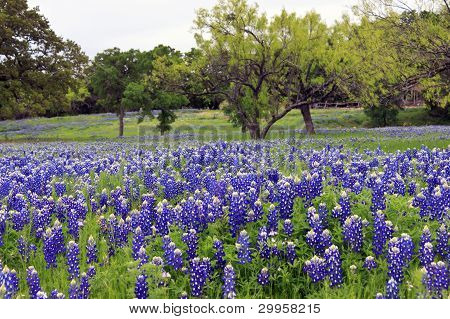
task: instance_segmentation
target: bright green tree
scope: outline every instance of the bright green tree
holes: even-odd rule
[[[438,1],[442,6],[436,6],[436,1],[422,1],[415,7],[409,6],[407,2],[394,0],[362,0],[355,10],[361,17],[360,25],[354,25],[349,35],[349,51],[355,60],[353,85],[349,93],[357,96],[360,101],[365,104],[366,114],[370,116],[374,125],[387,125],[395,122],[396,116],[402,104],[402,96],[409,90],[415,87],[420,86],[432,93],[427,96],[432,96],[437,92],[445,92],[445,88],[450,86],[447,73],[450,67],[450,10],[446,1]],[[437,103],[442,106],[446,103]]]
[[[280,15],[270,19],[265,14],[260,12],[257,5],[250,5],[244,0],[221,0],[210,10],[200,9],[195,22],[197,46],[202,53],[202,58],[196,70],[199,80],[207,84],[210,92],[223,95],[227,102],[224,109],[233,123],[249,131],[251,137],[256,139],[265,137],[273,124],[294,109],[301,109],[306,128],[308,133],[314,133],[314,127],[310,113],[310,106],[331,97],[338,87],[338,82],[346,78],[342,76],[345,65],[339,42],[331,43],[330,31],[317,14],[311,13],[301,17],[283,11]]]
[[[170,90],[164,85],[165,81],[161,81],[161,75],[159,70],[175,65],[179,65],[183,64],[183,55],[178,51],[168,46],[159,45],[149,52],[152,58],[151,72],[142,79],[139,83],[135,83],[127,88],[124,94],[124,105],[138,105],[141,109],[140,111],[139,122],[143,121],[145,117],[154,118],[154,111],[158,112],[157,118],[158,122],[157,129],[163,134],[171,129],[171,124],[175,121],[176,117],[175,110],[189,103],[188,98],[184,95]]]

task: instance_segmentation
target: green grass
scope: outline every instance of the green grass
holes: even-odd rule
[[[45,118],[36,118],[17,121],[0,121],[0,142],[35,140],[46,141],[60,140],[65,141],[90,141],[115,138],[118,132],[118,121],[114,114],[101,114],[97,115],[86,115]],[[233,139],[240,138],[248,138],[248,135],[241,135],[240,128],[233,127],[229,122],[227,117],[220,111],[189,111],[187,112],[177,112],[178,117],[173,126],[173,131],[182,133],[201,132],[218,135],[229,134]],[[370,126],[369,121],[362,109],[312,109],[312,116],[317,129],[365,128]],[[440,119],[430,117],[425,108],[409,108],[400,112],[397,126],[450,125],[450,120]],[[156,128],[157,120],[145,120],[142,124],[137,124],[137,119],[135,115],[125,118],[125,137],[137,137],[143,134],[148,135],[158,135]],[[269,136],[276,137],[290,130],[300,130],[304,128],[302,116],[298,110],[294,110],[272,127]]]

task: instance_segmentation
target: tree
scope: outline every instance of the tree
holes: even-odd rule
[[[174,65],[178,65],[183,64],[183,55],[178,51],[168,46],[159,45],[150,52],[152,59],[151,72],[139,82],[128,87],[124,95],[125,105],[137,105],[141,108],[140,113],[139,122],[143,121],[145,117],[154,118],[153,111],[158,110],[159,112],[157,117],[158,123],[157,127],[161,134],[163,134],[171,129],[171,123],[175,122],[176,116],[174,110],[190,103],[185,95],[168,90],[160,76],[159,70],[168,68]]]
[[[279,15],[269,20],[264,13],[259,12],[257,5],[250,6],[245,0],[220,0],[212,10],[199,9],[195,24],[198,49],[203,53],[195,70],[209,93],[223,95],[227,101],[224,111],[228,114],[232,122],[248,131],[253,139],[265,138],[272,125],[294,109],[301,109],[308,134],[315,133],[309,110],[311,105],[330,97],[337,87],[344,61],[339,58],[338,41],[331,46],[328,29],[317,14],[311,13],[302,18],[284,11]],[[177,76],[182,79],[187,76]]]
[[[421,81],[422,93],[426,105],[429,109],[430,116],[440,117],[444,118],[449,116],[450,100],[450,68],[448,71],[440,74],[436,76],[429,79],[425,79]]]
[[[352,38],[353,55],[361,58],[355,71],[358,90],[353,90],[366,105],[366,113],[378,122],[386,123],[388,117],[394,120],[402,101],[400,97],[413,87],[422,86],[429,97],[435,96],[435,92],[445,92],[445,88],[450,86],[447,75],[450,68],[450,11],[447,1],[440,1],[441,7],[434,6],[436,1],[424,1],[414,8],[406,2],[397,0],[363,0],[355,10],[362,18],[360,25],[355,27]],[[444,102],[436,105],[446,106]]]
[[[124,130],[124,118],[126,110],[134,107],[138,108],[142,105],[132,105],[129,97],[125,104],[123,100],[125,95],[133,95],[135,98],[138,93],[145,94],[146,92],[138,89],[140,81],[151,71],[152,55],[148,52],[141,52],[138,50],[131,50],[123,52],[118,48],[113,48],[100,53],[96,55],[92,64],[91,69],[90,85],[92,86],[94,92],[100,99],[100,103],[113,109],[119,115],[119,137],[123,136]],[[145,102],[148,98],[143,96],[138,99]]]
[[[77,91],[78,79],[82,77],[84,68],[87,62],[87,58],[81,51],[79,46],[72,41],[61,39],[50,27],[48,20],[39,13],[38,8],[29,9],[26,0],[0,0],[0,119],[25,117],[39,115],[52,115],[59,114],[69,105],[66,95],[69,89]]]

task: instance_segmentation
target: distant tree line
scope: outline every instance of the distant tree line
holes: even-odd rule
[[[160,45],[149,51],[109,49],[99,53],[90,61],[75,42],[62,39],[51,30],[48,22],[37,9],[29,8],[26,0],[0,0],[0,119],[108,112],[116,112],[119,119],[119,136],[123,135],[125,115],[127,111],[139,111],[140,122],[146,117],[153,118],[154,110],[159,110],[157,117],[159,130],[163,133],[169,130],[176,117],[174,110],[184,107],[195,108],[222,109],[229,117],[230,121],[256,139],[265,138],[273,125],[293,110],[298,109],[303,119],[307,133],[313,134],[315,130],[310,111],[312,105],[325,102],[359,102],[375,126],[384,126],[394,124],[405,94],[413,88],[419,89],[431,115],[447,117],[450,101],[450,8],[446,0],[421,2],[421,6],[409,7],[406,2],[398,0],[362,0],[354,9],[357,21],[344,16],[332,26],[327,26],[317,13],[312,12],[301,15],[283,10],[275,17],[268,17],[256,4],[252,5],[245,0],[219,0],[211,10],[199,9],[194,23],[196,48],[184,53],[165,45]]]

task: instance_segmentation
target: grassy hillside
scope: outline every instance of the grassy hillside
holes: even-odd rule
[[[117,137],[118,127],[118,120],[114,114],[98,114],[94,115],[84,115],[49,118],[39,118],[11,121],[0,121],[0,141],[37,140],[50,140],[85,141]],[[232,126],[225,115],[220,111],[205,111],[187,110],[177,112],[178,118],[173,126],[173,133],[206,133],[216,135],[231,134],[227,139],[247,138],[240,133],[240,129]],[[369,122],[367,117],[361,109],[320,109],[312,110],[312,116],[318,132],[327,129],[341,129],[364,128],[369,127]],[[424,108],[411,108],[400,112],[397,126],[446,125],[450,125],[450,121],[430,117]],[[137,124],[136,114],[129,114],[125,120],[125,137],[132,137],[158,135],[156,128],[156,120],[145,120],[141,125]],[[274,125],[271,131],[272,136],[284,136],[290,132],[303,129],[304,125],[300,112],[296,110]]]

